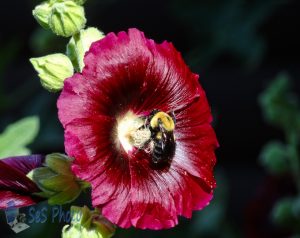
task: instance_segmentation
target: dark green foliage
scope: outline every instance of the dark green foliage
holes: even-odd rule
[[[261,95],[259,98],[260,106],[261,104],[263,114],[267,122],[280,128],[286,131],[300,131],[300,111],[298,99],[296,95],[291,92],[291,87],[288,75],[284,73],[280,73],[276,78],[270,85]]]
[[[206,1],[188,0],[190,1],[174,0],[171,5],[175,16],[179,18],[181,23],[185,23],[186,31],[184,34],[188,34],[192,40],[189,44],[195,46],[189,50],[188,58],[193,65],[200,65],[203,67],[209,64],[215,59],[223,54],[229,53],[238,59],[242,65],[252,68],[258,66],[264,53],[265,47],[265,43],[263,39],[258,33],[259,27],[263,22],[282,1],[281,0],[251,1],[238,0],[218,1]]]
[[[285,144],[276,141],[266,144],[261,152],[260,161],[271,174],[281,174],[285,172],[291,174],[294,180],[290,182],[295,185],[298,194],[293,197],[287,197],[283,198],[277,202],[273,209],[272,218],[275,224],[283,227],[287,227],[295,232],[295,233],[300,234],[299,226],[300,224],[300,204],[299,200],[300,196],[300,159],[298,151],[299,150],[300,130],[300,111],[298,98],[291,90],[290,80],[287,74],[280,73],[264,92],[260,95],[259,100],[266,122],[279,128],[283,131],[286,137],[286,141]]]

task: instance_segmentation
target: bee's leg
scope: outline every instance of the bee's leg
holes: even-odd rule
[[[149,147],[150,141],[151,143],[151,138],[149,138],[146,142],[145,141],[143,145],[140,149],[139,147],[139,150],[145,150],[148,145]]]
[[[150,121],[149,117],[145,117],[144,124],[144,128],[145,128],[149,127]]]
[[[141,116],[143,117],[139,117],[143,120],[144,120],[143,126],[142,124],[138,129],[138,130],[145,129],[147,125],[147,120],[149,119],[145,116]]]
[[[148,114],[148,118],[149,122],[150,122],[154,115],[158,113],[159,112],[161,111],[157,109],[153,109],[149,115]]]
[[[158,124],[159,132],[163,133],[162,134],[162,138],[167,132],[167,131],[164,126],[162,121],[159,117],[158,122]]]
[[[158,123],[159,131],[161,131],[161,133],[164,129],[163,123],[161,119],[159,117],[157,121]]]
[[[176,119],[174,111],[172,111],[171,110],[170,115],[174,122],[175,125],[176,123]]]

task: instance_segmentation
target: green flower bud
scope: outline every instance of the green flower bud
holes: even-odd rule
[[[73,66],[70,60],[67,56],[63,54],[57,53],[58,54],[53,54],[42,57],[36,58],[31,58],[30,61],[34,68],[39,74],[38,74],[40,78],[42,86],[49,91],[53,92],[58,91],[62,89],[64,80],[69,77],[72,76],[74,71]]]
[[[115,232],[115,225],[110,222],[104,217],[100,214],[98,210],[90,211],[86,206],[82,207],[84,208],[72,206],[71,209],[71,217],[72,215],[71,225],[67,225],[63,228],[62,235],[63,238],[102,238],[109,238],[113,236]]]
[[[83,189],[87,187],[87,183],[80,181],[75,177],[70,168],[72,159],[62,154],[55,153],[46,156],[45,164],[44,167],[37,168],[31,171],[27,176],[35,182],[42,192],[36,193],[35,195],[47,198],[50,205],[61,205],[72,201],[77,198]]]
[[[84,66],[84,64],[83,59],[85,54],[89,49],[92,43],[103,38],[104,34],[96,28],[91,27],[84,30],[82,30],[78,33],[72,36],[67,46],[67,54],[71,60],[73,64],[76,71],[81,72]]]
[[[84,8],[80,5],[84,4],[85,0],[49,0],[51,1],[44,2],[34,8],[33,15],[40,25],[47,29],[51,28],[54,33],[61,36],[68,37],[74,34],[84,27],[86,22]]]
[[[38,22],[40,25],[46,29],[50,28],[49,27],[48,22],[49,17],[51,13],[51,5],[47,2],[45,2],[41,4],[37,6],[36,6],[32,13],[34,17]]]
[[[58,2],[53,4],[51,14],[49,18],[49,22],[48,22],[51,29],[55,34],[66,37],[69,37],[83,29],[86,23],[84,8],[73,1],[69,0],[70,1]]]
[[[87,1],[85,0],[73,0],[74,2],[80,5],[82,5]]]
[[[69,0],[48,0],[50,4],[52,4],[62,2],[67,1]],[[87,1],[85,0],[70,0],[72,1],[76,3],[77,4],[82,5]]]

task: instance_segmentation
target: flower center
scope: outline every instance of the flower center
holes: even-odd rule
[[[145,144],[149,141],[151,137],[151,133],[149,128],[145,127],[145,118],[137,116],[137,115],[130,111],[127,113],[122,117],[118,119],[117,120],[117,137],[119,142],[122,146],[126,153],[128,153],[132,151],[134,147],[140,149],[142,149]]]

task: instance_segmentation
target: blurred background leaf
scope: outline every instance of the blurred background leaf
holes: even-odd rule
[[[260,157],[260,161],[263,166],[272,174],[279,175],[288,172],[288,166],[289,168],[288,161],[288,152],[286,147],[283,143],[276,141],[271,141],[263,147]]]
[[[0,136],[0,158],[3,158],[11,156],[26,155],[30,154],[30,150],[26,147],[33,142],[37,135],[39,130],[39,121],[38,117],[32,116],[34,117],[28,117],[18,121],[8,126]]]
[[[238,60],[243,67],[252,68],[258,67],[265,52],[265,43],[263,39],[258,33],[258,28],[263,22],[283,0],[247,1],[235,0],[219,1],[215,0],[209,1],[202,1],[192,0],[186,1],[176,0],[172,2],[172,8],[175,16],[185,23],[188,27],[184,33],[189,35],[192,40],[189,44],[196,46],[189,49],[187,57],[192,66],[208,67],[217,58],[225,54],[230,54]]]
[[[272,212],[272,218],[275,223],[280,226],[287,227],[295,231],[295,232],[300,231],[299,224],[300,226],[300,221],[295,215],[295,211],[294,207],[295,199],[290,197],[286,197],[278,201],[275,205]]]
[[[293,185],[296,191],[284,196],[277,200],[272,209],[272,219],[275,224],[290,230],[291,233],[300,234],[300,222],[299,209],[300,205],[299,201],[300,193],[300,165],[299,146],[300,134],[299,136],[300,122],[300,110],[297,95],[292,92],[291,89],[290,77],[285,73],[281,73],[275,78],[260,96],[259,100],[266,122],[277,127],[282,130],[285,136],[285,142],[273,141],[269,142],[263,147],[260,158],[262,165],[273,175],[282,175],[283,173],[290,175],[288,179],[289,183]]]
[[[284,130],[289,131],[300,131],[300,109],[298,99],[296,95],[291,92],[291,86],[290,77],[285,73],[280,73],[264,92],[260,95],[259,100],[265,120],[271,124],[279,127]]]

